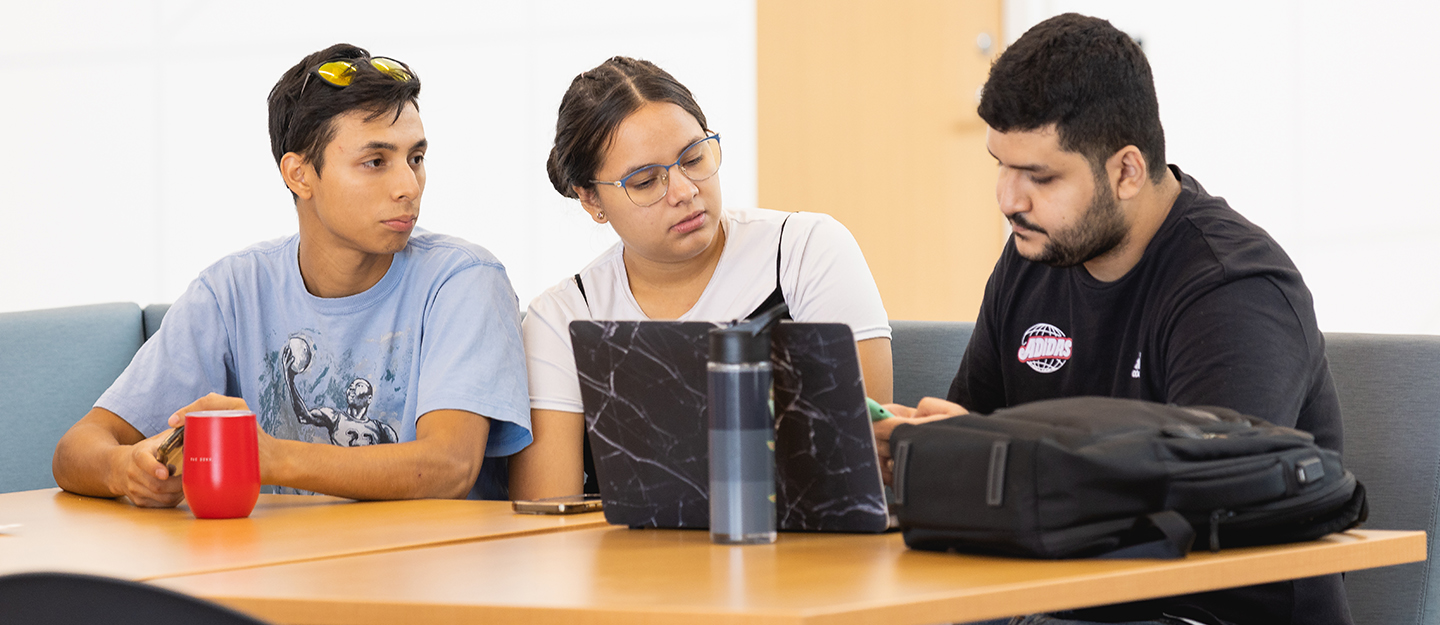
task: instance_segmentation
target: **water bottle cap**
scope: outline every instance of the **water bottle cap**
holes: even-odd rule
[[[716,328],[710,331],[710,362],[733,364],[769,362],[771,350],[771,330],[788,308],[786,304],[782,303],[753,318],[724,328]]]

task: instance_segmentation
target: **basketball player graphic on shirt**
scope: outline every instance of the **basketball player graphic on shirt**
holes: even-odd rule
[[[363,378],[356,378],[348,386],[345,393],[348,406],[344,412],[328,407],[309,409],[295,387],[295,376],[307,370],[312,360],[311,342],[303,336],[291,337],[281,353],[293,408],[300,424],[324,427],[328,432],[332,443],[341,446],[353,447],[398,442],[398,437],[391,427],[382,422],[369,419],[368,413],[374,391],[371,383]]]

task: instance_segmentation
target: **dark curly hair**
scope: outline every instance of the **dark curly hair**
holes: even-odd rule
[[[1105,20],[1069,13],[1049,18],[1027,31],[995,61],[982,93],[978,114],[992,128],[1000,132],[1031,131],[1055,123],[1061,148],[1084,155],[1098,173],[1110,156],[1127,145],[1134,145],[1144,154],[1152,181],[1159,181],[1166,171],[1164,136],[1151,70],[1140,44]]]

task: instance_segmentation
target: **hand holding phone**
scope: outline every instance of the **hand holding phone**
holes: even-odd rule
[[[867,396],[866,401],[867,407],[871,421],[875,422],[894,417],[894,415],[880,404]]]
[[[516,513],[537,514],[575,514],[589,512],[600,511],[604,505],[598,495],[588,494],[557,497],[535,500],[518,500],[512,502],[512,508]]]
[[[156,459],[167,467],[170,476],[180,475],[183,471],[183,443],[185,425],[180,425],[172,433],[156,450]]]

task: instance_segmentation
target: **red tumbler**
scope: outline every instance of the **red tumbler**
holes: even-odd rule
[[[258,457],[258,440],[256,414],[248,410],[195,411],[186,415],[185,424],[183,487],[185,497],[194,516],[205,519],[243,518],[250,514],[258,498],[261,484]]]

